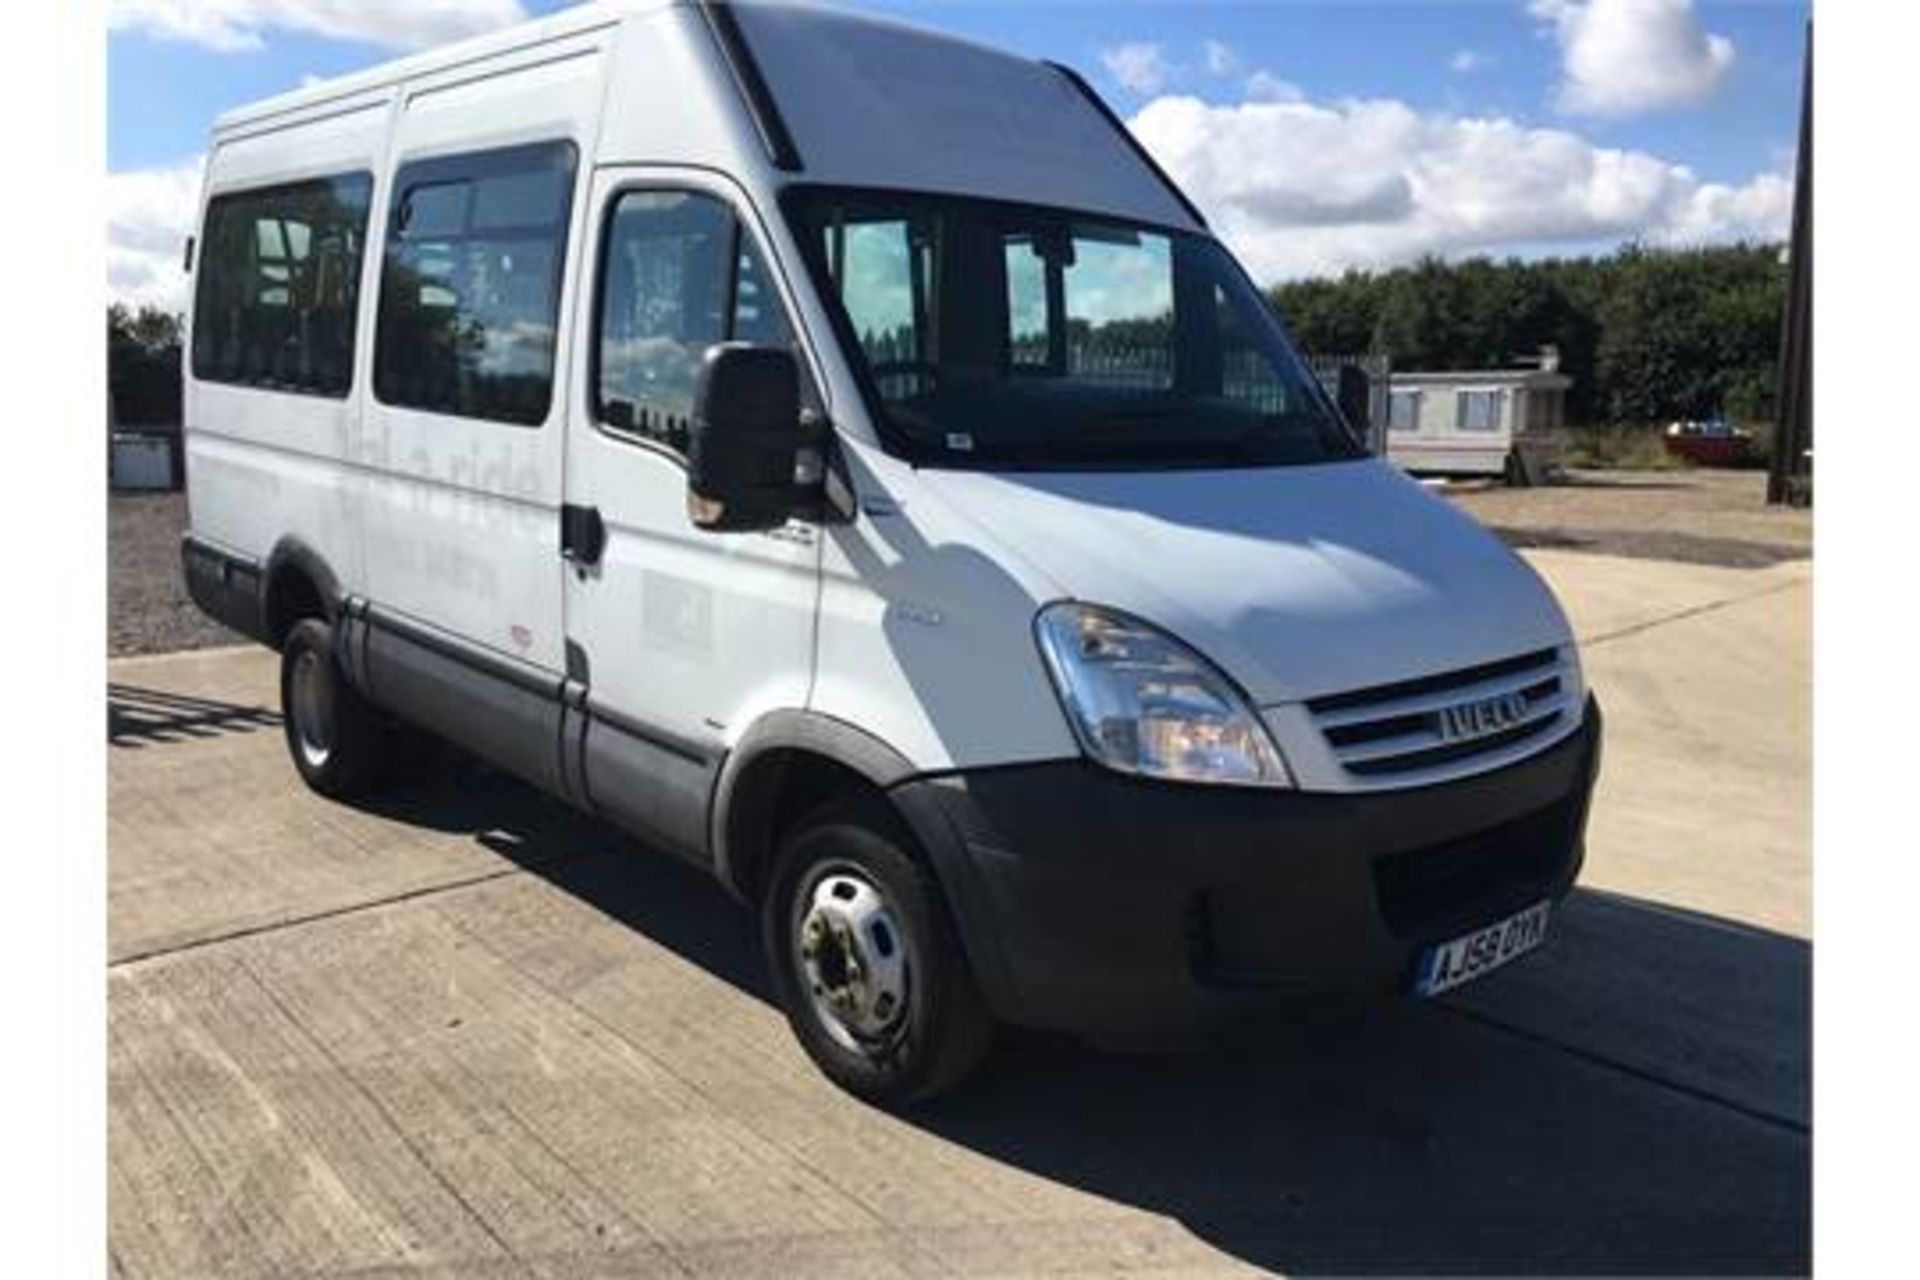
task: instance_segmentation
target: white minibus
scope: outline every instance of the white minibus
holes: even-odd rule
[[[377,788],[408,734],[429,733],[714,874],[757,914],[774,989],[806,1053],[845,1089],[890,1106],[930,1096],[963,1080],[1005,1025],[1132,1041],[1286,1017],[1298,999],[1345,992],[1438,995],[1534,949],[1578,871],[1601,731],[1565,616],[1535,574],[1484,529],[1362,449],[1258,290],[1197,211],[1076,73],[903,25],[807,6],[627,0],[586,7],[235,110],[214,125],[195,241],[185,410],[191,520],[183,572],[202,609],[280,653],[286,742],[306,784],[339,799]]]

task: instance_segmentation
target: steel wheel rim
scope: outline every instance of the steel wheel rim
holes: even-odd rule
[[[803,884],[794,904],[793,955],[799,980],[816,1021],[839,1046],[870,1057],[897,1043],[906,1029],[914,995],[912,947],[899,915],[878,885],[857,868],[837,865],[820,870]]]
[[[311,650],[304,650],[296,657],[290,681],[293,722],[296,741],[304,759],[314,767],[324,766],[330,755],[334,737],[333,713],[330,686],[323,656]]]

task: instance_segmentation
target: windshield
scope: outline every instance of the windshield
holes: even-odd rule
[[[868,394],[888,433],[917,461],[930,465],[1032,467],[1299,465],[1356,457],[1363,452],[1341,423],[1257,291],[1223,248],[1210,238],[1052,210],[970,199],[801,187],[789,191],[785,203],[823,295],[838,302],[841,336],[863,365]]]

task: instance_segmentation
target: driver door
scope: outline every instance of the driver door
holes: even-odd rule
[[[594,807],[698,861],[708,859],[708,803],[725,750],[753,720],[771,709],[805,707],[812,683],[821,540],[816,526],[795,522],[769,533],[725,534],[699,531],[687,516],[685,449],[697,378],[707,347],[726,340],[794,346],[791,311],[750,206],[731,185],[713,175],[610,169],[592,180],[594,289],[582,290],[563,484],[564,617],[569,678],[587,710],[581,765]]]

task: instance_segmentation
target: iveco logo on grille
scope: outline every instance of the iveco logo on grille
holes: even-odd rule
[[[1529,707],[1527,696],[1516,692],[1478,701],[1442,708],[1439,715],[1441,736],[1448,741],[1463,741],[1490,735],[1515,726],[1526,718]]]

